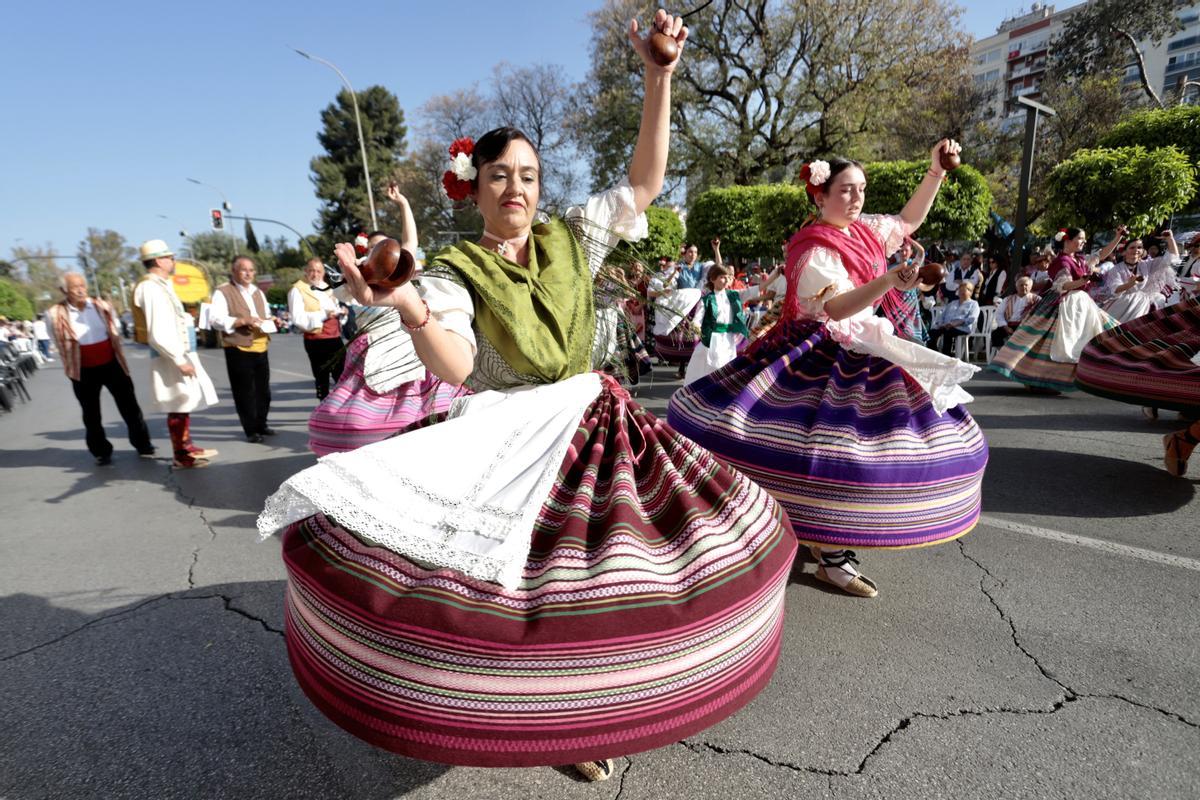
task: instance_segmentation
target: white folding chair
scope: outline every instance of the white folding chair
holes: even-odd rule
[[[983,357],[982,363],[989,363],[994,355],[994,349],[991,343],[991,332],[993,328],[997,309],[994,305],[981,306],[979,317],[974,330],[968,334],[955,338],[955,356],[961,360],[970,362],[972,350],[971,343],[977,341],[981,343],[980,353]]]

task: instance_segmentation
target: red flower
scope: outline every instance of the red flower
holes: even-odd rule
[[[442,183],[448,197],[455,202],[461,202],[469,197],[472,188],[470,182],[459,179],[452,170],[447,170],[442,177]]]
[[[463,153],[470,157],[473,153],[474,143],[470,137],[462,137],[453,141],[449,148],[449,153],[452,159],[460,153]]]

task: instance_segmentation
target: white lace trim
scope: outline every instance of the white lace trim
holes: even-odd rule
[[[263,538],[293,522],[321,512],[369,540],[406,557],[515,589],[520,581],[528,553],[534,520],[548,495],[583,413],[600,392],[601,384],[597,374],[587,373],[552,385],[482,393],[457,400],[447,421],[347,453],[332,454],[285,482],[268,500],[256,523]]]

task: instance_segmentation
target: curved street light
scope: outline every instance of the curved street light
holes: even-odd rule
[[[296,48],[291,48],[303,57],[309,60],[315,61],[331,68],[339,77],[351,95],[362,159],[364,175],[372,224],[372,229],[378,229],[378,225],[365,144],[355,91],[346,77],[337,66],[326,60]]]

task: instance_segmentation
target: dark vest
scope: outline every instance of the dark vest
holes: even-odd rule
[[[234,317],[241,317],[254,316],[260,319],[269,319],[265,304],[264,294],[259,290],[254,296],[256,309],[252,312],[239,288],[228,282],[217,289],[225,298],[230,315]],[[233,333],[223,334],[222,339],[224,346],[248,347],[254,342],[254,329],[247,327],[236,327]]]
[[[715,292],[708,293],[702,299],[705,311],[702,321],[701,330],[701,340],[705,347],[710,347],[712,333],[725,333],[730,332],[739,333],[749,339],[750,332],[746,323],[742,301],[739,293],[731,290],[724,290],[729,299],[732,312],[732,321],[728,323],[717,323],[717,305]]]

